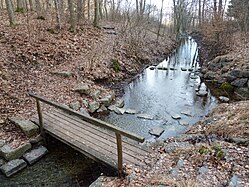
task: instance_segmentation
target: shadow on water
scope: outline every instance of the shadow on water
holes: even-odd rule
[[[163,139],[183,133],[188,127],[182,123],[182,120],[190,125],[195,123],[205,116],[217,103],[216,98],[212,96],[210,92],[203,82],[202,83],[198,75],[199,65],[197,61],[198,52],[197,43],[192,38],[182,39],[182,42],[178,49],[168,58],[163,61],[155,68],[148,68],[136,79],[126,86],[123,98],[125,102],[125,108],[135,109],[139,113],[144,113],[153,116],[153,120],[149,120],[138,118],[134,115],[126,114],[122,115],[118,115],[114,113],[109,113],[111,114],[102,118],[104,120],[125,129],[143,136],[149,141],[154,139],[155,137],[149,134],[149,130],[155,127],[161,127],[165,129],[164,133],[160,137],[159,139]],[[205,97],[197,96],[196,91],[198,89],[206,90],[209,94]],[[170,116],[177,114],[181,116],[181,123],[180,120],[175,120]],[[187,113],[190,115],[185,115],[181,113]]]
[[[102,174],[106,176],[116,176],[116,171],[109,167],[100,164],[86,157],[82,154],[74,150],[70,147],[52,138],[48,138],[50,143],[48,146],[49,153],[42,159],[37,163],[12,176],[11,178],[7,178],[0,173],[0,187],[14,187],[18,186],[22,187],[31,186],[62,187],[87,187],[94,181]]]

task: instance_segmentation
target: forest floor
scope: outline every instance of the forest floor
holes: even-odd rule
[[[29,19],[22,15],[18,17],[18,24],[15,28],[8,27],[8,21],[6,15],[1,13],[0,18],[0,125],[0,139],[7,140],[14,148],[28,140],[15,126],[9,123],[7,118],[13,116],[28,118],[35,113],[35,103],[28,95],[29,90],[60,103],[67,104],[80,99],[91,99],[76,93],[73,90],[78,83],[87,83],[94,90],[98,89],[107,93],[113,90],[106,85],[113,85],[119,81],[131,78],[139,73],[144,66],[159,62],[160,57],[166,56],[176,46],[174,40],[169,37],[157,43],[155,34],[150,34],[141,39],[132,32],[122,32],[123,25],[119,25],[112,23],[106,23],[107,29],[97,29],[87,24],[78,27],[77,33],[71,33],[64,29],[59,32],[43,20],[32,19],[32,15]],[[153,167],[144,169],[127,166],[126,171],[129,175],[124,179],[112,178],[102,178],[106,186],[217,186],[249,186],[249,149],[248,145],[249,127],[249,100],[233,103],[220,105],[207,117],[189,129],[184,135],[161,142],[154,146],[154,156],[158,159]],[[237,44],[233,54],[245,59],[241,51],[249,52],[243,45]],[[60,76],[55,72],[70,72],[73,76],[66,77]],[[117,61],[118,67],[114,67]]]

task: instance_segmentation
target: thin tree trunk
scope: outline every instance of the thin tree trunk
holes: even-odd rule
[[[160,34],[161,27],[162,25],[163,11],[163,6],[164,0],[162,0],[162,2],[160,12],[160,18],[158,27],[157,36],[157,41],[158,41]]]
[[[13,9],[11,2],[11,0],[5,0],[8,13],[9,18],[10,26],[14,26],[16,23],[16,22]]]
[[[105,13],[105,17],[108,21],[108,17],[107,4],[107,0],[104,0],[104,9]]]
[[[94,27],[98,27],[99,25],[99,11],[98,4],[99,6],[98,0],[94,0],[94,22],[93,23]]]
[[[68,29],[72,32],[76,32],[76,27],[75,18],[74,9],[74,5],[73,0],[68,0],[68,5],[70,16],[69,15],[70,25],[70,29]]]
[[[102,19],[103,19],[103,0],[99,0],[99,6],[98,4],[99,14],[99,18]]]
[[[43,16],[41,5],[40,0],[35,0],[37,15],[37,17],[40,19],[44,19],[44,14]]]
[[[1,0],[1,9],[4,9],[4,2],[3,1],[5,0]]]
[[[30,11],[34,11],[35,9],[33,0],[29,0]]]
[[[88,16],[88,20],[90,20],[90,0],[88,0],[87,3],[87,8],[88,8],[87,12]]]
[[[77,20],[80,25],[82,23],[83,15],[83,0],[77,0]]]
[[[22,0],[17,0],[17,7],[16,11],[19,12],[23,12],[24,10],[24,1]]]
[[[56,18],[57,26],[55,26],[59,29],[63,28],[61,26],[61,18],[60,11],[61,13],[59,6],[61,0],[54,0],[56,14]]]

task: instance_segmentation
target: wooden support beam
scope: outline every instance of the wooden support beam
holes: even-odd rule
[[[121,134],[117,133],[116,134],[117,147],[118,159],[118,173],[119,177],[121,177],[123,172],[123,162],[122,147],[122,139]]]
[[[41,109],[40,102],[37,98],[36,101],[37,108],[39,120],[40,133],[43,138],[45,143],[46,143],[45,139],[44,126],[42,115],[42,110]]]

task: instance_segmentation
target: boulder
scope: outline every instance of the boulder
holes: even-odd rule
[[[231,84],[232,86],[241,87],[245,86],[248,80],[247,78],[240,78],[242,79],[237,79],[232,82]]]
[[[91,102],[89,104],[89,109],[90,113],[94,113],[95,111],[99,109],[100,105],[101,104],[95,101]]]
[[[230,73],[230,75],[238,78],[242,78],[242,71],[240,70],[232,70]]]
[[[188,71],[192,72],[193,70],[193,68],[189,68]]]
[[[137,117],[140,118],[151,120],[153,120],[153,116],[146,114],[137,114]]]
[[[90,87],[86,84],[81,84],[77,85],[74,89],[74,91],[78,92],[82,94],[86,94],[86,95],[90,94]]]
[[[5,140],[0,140],[0,148],[4,146],[6,144]]]
[[[187,68],[183,68],[182,66],[181,71],[187,71]]]
[[[197,79],[200,78],[196,75],[190,75],[190,79]]]
[[[5,163],[4,159],[0,158],[0,167],[5,164]]]
[[[115,110],[116,106],[114,105],[110,105],[108,108],[108,110],[113,111]]]
[[[82,106],[88,107],[89,105],[87,100],[83,99],[82,102]]]
[[[79,110],[81,106],[80,102],[78,101],[75,102],[71,103],[70,102],[69,107],[74,110]]]
[[[102,106],[96,111],[99,113],[103,113],[108,111],[108,110],[104,105],[100,105]]]
[[[28,120],[24,120],[16,117],[12,117],[8,119],[13,123],[19,128],[20,128],[23,133],[27,136],[30,137],[34,135],[39,133],[39,127],[34,123]]]
[[[38,161],[40,159],[45,155],[48,153],[47,147],[46,149],[44,146],[40,146],[37,148],[33,149],[30,151],[24,154],[23,157],[25,160],[26,161],[27,161],[29,165],[31,165]]]
[[[24,153],[30,149],[31,149],[31,144],[29,143],[25,143],[27,144],[24,144],[15,149],[12,149],[9,145],[5,145],[0,148],[0,156],[1,156],[7,160],[11,160],[16,159],[22,157]]]
[[[138,112],[136,110],[127,108],[125,111],[125,113],[130,114],[136,114]]]
[[[249,70],[245,71],[242,72],[242,77],[247,78],[249,78]]]
[[[182,111],[181,114],[183,114],[187,116],[191,116],[190,117],[192,116],[192,112],[189,110],[185,110],[187,111]]]
[[[177,114],[173,114],[175,115],[171,115],[172,118],[177,120],[182,118],[181,117],[181,116]]]
[[[0,168],[1,172],[4,173],[5,176],[9,177],[25,168],[27,165],[27,163],[22,159],[17,159],[10,161],[2,166]]]
[[[43,139],[41,135],[39,135],[35,137],[30,139],[29,142],[32,144],[36,144],[43,141]]]
[[[164,129],[160,127],[156,127],[154,128],[149,130],[149,132],[150,134],[158,137],[161,136],[161,135],[164,131]]]
[[[219,99],[220,101],[225,103],[229,102],[230,99],[229,98],[224,96],[220,96]]]
[[[115,102],[115,106],[121,108],[123,108],[125,104],[123,99],[119,99]]]
[[[104,97],[99,100],[100,103],[105,105],[106,107],[110,106],[111,103],[113,99],[113,96],[112,95],[108,95]]]
[[[148,68],[151,70],[155,70],[155,68],[156,67],[152,66]]]
[[[205,80],[206,79],[212,80],[216,78],[216,73],[214,72],[207,72],[204,76]]]
[[[221,69],[223,67],[222,64],[223,63],[211,63],[208,65],[208,69],[212,71],[215,71]]]

